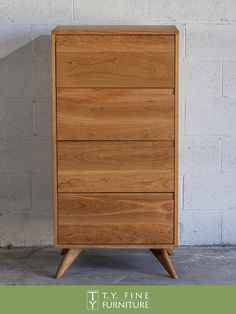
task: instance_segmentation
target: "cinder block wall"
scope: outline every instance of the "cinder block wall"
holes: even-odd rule
[[[236,17],[236,0],[98,0],[1,0],[0,5],[0,189],[0,245],[27,246],[52,244],[51,152],[50,36],[51,29],[58,24],[174,24],[178,26],[181,35],[180,54],[180,211],[180,244],[236,244]]]

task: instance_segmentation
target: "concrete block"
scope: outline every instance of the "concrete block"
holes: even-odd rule
[[[117,0],[113,0],[112,3],[108,0],[74,0],[74,21],[79,21],[80,23],[105,24],[109,23],[112,24],[130,24],[144,22],[147,20],[148,14],[148,0],[122,0],[124,1]]]
[[[34,67],[32,63],[20,63],[12,62],[10,63],[0,63],[0,93],[2,98],[33,98],[35,95],[34,91],[35,87]]]
[[[236,5],[235,0],[225,0],[223,1],[224,9],[224,20],[230,22],[235,22],[236,20]]]
[[[235,89],[236,83],[236,62],[224,62],[223,65],[223,95],[225,96],[232,97],[236,97],[236,87]],[[236,58],[236,53],[235,56]],[[234,51],[235,53],[235,50]]]
[[[183,193],[184,193],[183,189],[184,177],[181,171],[179,173],[178,185],[179,183],[178,198],[178,207],[179,211],[183,210]]]
[[[211,173],[201,172],[203,173],[190,174],[186,174],[184,178],[184,209],[193,210],[217,210],[236,209],[236,201],[235,194],[236,178],[235,173],[231,172],[217,173]]]
[[[41,172],[48,173],[51,171],[51,138],[36,138],[16,138],[0,139],[0,173],[41,173]]]
[[[201,1],[187,0],[189,1],[181,0],[150,0],[149,19],[150,21],[163,22],[169,22],[186,23],[190,22],[191,23],[204,22],[211,23],[220,22],[222,18],[222,4],[221,0],[211,0]]]
[[[51,32],[56,26],[56,24],[47,24],[45,25],[41,24],[39,25],[33,25],[33,52],[34,60],[38,62],[45,62],[50,61],[51,63]]]
[[[32,144],[31,148],[32,152],[32,166],[31,171],[34,173],[50,173],[51,175],[52,169],[52,143],[51,138],[43,138],[34,137],[32,140]]]
[[[33,114],[34,120],[33,127],[33,131],[36,136],[51,136],[52,130],[52,109],[51,99],[41,99],[43,100],[38,100],[34,101],[33,106]]]
[[[222,170],[225,171],[235,171],[236,169],[236,138],[224,137],[222,139]]]
[[[45,246],[52,245],[53,241],[53,235],[52,214],[48,213],[29,213],[27,214],[16,214],[12,215],[2,214],[0,222],[1,246],[10,246],[8,245],[19,247]]]
[[[0,173],[10,173],[14,174],[19,173],[30,173],[32,166],[32,158],[31,139],[23,138],[9,138],[7,139],[0,139]]]
[[[181,145],[181,150],[183,151],[183,155],[180,161],[180,166],[186,171],[196,171],[200,170],[209,171],[215,171],[219,170],[220,164],[220,139],[216,137],[205,137],[187,136],[182,140]]]
[[[34,83],[33,87],[34,95],[34,99],[40,99],[51,98],[51,60],[48,62],[42,62],[34,63],[32,64],[32,68],[34,75]]]
[[[0,92],[1,98],[22,98],[26,99],[39,98],[50,98],[51,94],[51,71],[49,63],[39,63],[17,62],[2,62],[0,65]]]
[[[232,245],[232,244],[236,245],[236,211],[225,211],[224,213],[223,211],[222,226],[222,240],[223,244],[227,245],[228,244]]]
[[[184,54],[185,50],[186,36],[186,24],[176,23],[173,25],[178,29],[179,33],[179,49],[180,51],[179,52],[181,58],[181,50]]]
[[[32,31],[32,25],[0,25],[0,61],[32,61],[33,57],[33,52]]]
[[[214,97],[220,97],[221,95],[222,89],[221,62],[202,62],[196,61],[198,62],[186,62],[186,98],[188,101],[199,100],[203,98],[208,99],[208,100]]]
[[[236,122],[236,107],[235,105],[236,99],[224,97],[208,99],[201,100],[201,99],[191,102],[187,102],[186,109],[186,131],[188,135],[236,135],[235,120]]]
[[[213,25],[205,24],[203,25],[199,24],[194,25],[186,25],[186,55],[188,59],[206,60],[207,61],[222,60],[236,61],[236,53],[235,55],[236,47],[235,35],[236,31],[236,25],[223,25],[225,24],[217,25]]]
[[[33,105],[32,101],[28,100],[20,100],[0,99],[0,117],[2,117],[0,125],[0,137],[17,137],[32,136],[33,132],[32,124],[33,122]]]
[[[31,211],[31,204],[32,184],[32,180],[31,176],[27,175],[10,175],[0,174],[0,212],[15,211]],[[9,231],[13,231],[13,227],[9,226]],[[2,220],[2,215],[0,218],[0,223]],[[11,215],[14,217],[14,214]]]
[[[182,227],[180,237],[180,245],[199,245],[201,242],[201,245],[219,245],[221,242],[221,213],[217,212],[207,211],[181,211],[181,215],[180,222]]]
[[[10,23],[25,24],[33,24],[48,23],[49,21],[52,23],[68,23],[72,21],[72,4],[73,0],[49,0],[45,1],[33,0],[20,0],[14,1],[14,5],[8,0],[1,0],[0,7],[0,20],[2,24]]]
[[[184,135],[185,131],[185,109],[186,89],[186,69],[185,48],[185,26],[176,25],[179,30],[180,34],[179,56],[179,133]]]
[[[33,210],[42,211],[51,211],[53,210],[52,199],[52,176],[53,175],[50,174],[46,175],[34,175],[33,178]]]

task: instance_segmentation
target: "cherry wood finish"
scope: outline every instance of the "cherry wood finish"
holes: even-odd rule
[[[170,35],[169,36],[163,35],[125,35],[127,36],[119,35],[111,35],[107,36],[101,35],[95,35],[92,34],[88,35],[82,35],[78,36],[70,35],[57,35],[57,53],[80,52],[109,52],[109,54],[112,52],[145,52],[149,51],[158,52],[166,52],[174,54],[174,50],[175,48],[174,44],[175,37]]]
[[[57,87],[120,87],[124,88],[131,87],[137,87],[174,88],[174,64],[175,60],[174,45],[174,36],[154,36],[154,38],[148,41],[144,36],[121,36],[107,35],[109,36],[85,35],[78,36],[70,35],[58,35],[57,48]]]
[[[62,249],[60,254],[63,255],[65,255],[68,251],[68,249]]]
[[[56,275],[59,279],[80,253],[82,248],[97,247],[149,248],[173,278],[177,277],[168,255],[178,243],[178,69],[178,32],[176,28],[165,26],[110,26],[85,26],[79,27],[57,27],[52,33],[53,139],[54,242],[56,247],[63,249],[63,258]]]
[[[114,244],[127,244],[131,243],[138,244],[156,244],[154,243],[166,244],[173,243],[173,231],[174,207],[173,194],[169,193],[159,194],[154,194],[150,193],[142,194],[137,193],[131,194],[124,193],[108,194],[101,193],[97,194],[90,193],[90,194],[58,194],[59,232],[59,243],[64,245],[71,244],[97,244],[101,243]]]
[[[63,252],[63,257],[58,269],[55,276],[56,279],[60,279],[64,273],[71,265],[81,252],[81,250],[79,249],[70,249],[65,252]]]
[[[171,170],[173,173],[174,167],[174,145],[173,141],[109,141],[58,141],[58,172],[61,173],[75,174],[81,171],[106,171],[117,170],[133,171],[138,170]]]
[[[57,228],[58,224],[57,219],[57,99],[56,78],[56,36],[54,32],[52,32],[52,86],[52,161],[53,175],[52,182],[53,188],[52,186],[53,194],[53,206],[54,212],[53,210],[54,229],[53,231],[54,243],[57,244],[57,235],[58,237]]]
[[[118,36],[121,35],[147,35],[145,36],[154,35],[173,35],[178,36],[178,30],[175,26],[165,25],[140,25],[142,26],[136,25],[84,25],[74,26],[68,26],[58,26],[52,31],[52,35],[72,35],[70,34],[77,35],[107,35],[114,34]]]
[[[173,89],[82,89],[60,88],[57,91],[57,110],[58,140],[154,140],[174,140],[174,93]]]
[[[131,87],[174,88],[174,74],[171,70],[173,67],[173,54],[169,54],[159,53],[159,55],[154,52],[150,53],[143,53],[129,52],[125,53],[121,52],[114,52],[111,57],[110,53],[74,53],[59,53],[57,60],[58,75],[57,76],[57,87],[112,87],[110,88],[118,87],[122,88]],[[153,64],[154,64],[159,64],[153,69]],[[151,80],[147,80],[150,76]]]
[[[58,143],[58,191],[61,192],[174,192],[174,149],[172,141],[159,142],[159,141],[150,142],[142,141],[111,141],[108,146],[107,141],[92,141],[88,142],[84,141],[64,141]]]
[[[167,249],[151,249],[151,251],[153,254],[166,270],[170,275],[172,278],[176,279],[178,278],[175,270],[170,260],[169,255],[170,255]]]

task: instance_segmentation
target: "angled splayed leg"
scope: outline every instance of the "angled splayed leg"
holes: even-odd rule
[[[55,277],[56,279],[60,279],[64,273],[71,265],[75,260],[81,252],[83,250],[79,249],[68,249],[66,253],[64,254],[61,262],[56,273]]]
[[[167,252],[169,256],[172,256],[173,254],[173,249],[167,249]]]
[[[167,250],[168,249],[151,249],[151,251],[153,254],[158,260],[161,264],[166,270],[172,278],[176,279],[178,278],[175,270],[173,265],[170,260]]]
[[[60,253],[60,255],[65,255],[68,251],[68,249],[62,249]]]

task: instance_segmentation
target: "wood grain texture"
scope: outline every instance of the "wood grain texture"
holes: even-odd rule
[[[174,140],[174,95],[172,89],[158,90],[150,89],[72,89],[59,88],[57,91],[57,114],[58,140],[157,140]]]
[[[178,52],[178,32],[175,27],[141,26],[129,27],[105,26],[73,27],[60,27],[53,31],[52,37],[53,105],[53,152],[54,242],[56,247],[73,249],[90,247],[139,248],[167,249],[177,245],[178,241]],[[108,141],[112,145],[114,140],[119,144],[128,139],[131,144],[137,141],[171,140],[172,149],[171,158],[161,165],[161,160],[149,146],[148,153],[141,155],[141,148],[133,149],[134,155],[124,147],[119,150],[115,148],[108,153],[106,149],[103,158],[99,148],[98,152],[91,148],[91,153],[84,149],[67,163],[65,155],[65,171],[61,173],[61,169],[57,164],[57,143],[57,139],[63,140]],[[131,234],[122,242],[119,237],[127,232],[126,226],[121,223],[115,230],[114,237],[117,241],[113,244],[103,236],[103,225],[97,226],[93,224],[86,228],[84,213],[81,235],[95,235],[96,241],[77,243],[76,236],[76,225],[80,218],[75,218],[75,225],[69,227],[64,220],[70,210],[81,210],[81,206],[91,214],[86,204],[90,202],[100,210],[106,209],[108,215],[119,217],[123,223],[122,216],[130,217],[123,207],[134,213],[132,223],[129,217],[128,229],[140,235],[140,231],[144,230],[142,239]],[[159,223],[156,218],[141,221],[141,216],[145,217],[146,208],[149,217],[155,214],[160,220],[164,211],[157,206],[153,212],[151,206],[152,201],[144,203],[146,196],[151,196],[156,193],[143,193],[141,192],[160,192],[171,196],[172,219],[168,214],[166,228],[159,233],[155,225]],[[78,208],[70,202],[71,208],[60,212],[57,206],[57,195],[61,191],[68,191],[67,197],[76,195],[83,196]],[[64,88],[57,84],[57,78],[61,73],[59,67],[65,68],[75,85]],[[141,200],[115,199],[112,195],[119,196],[120,192],[125,196],[140,196]],[[73,239],[71,243],[68,237],[65,245],[59,241],[64,231],[66,227],[65,234]],[[118,211],[110,214],[109,207],[113,199]],[[77,59],[74,55],[82,56],[82,67],[78,70]],[[72,55],[68,63],[64,58],[65,54]],[[78,170],[71,173],[69,163]],[[138,210],[138,225],[136,225],[135,210]],[[58,217],[63,217],[63,224],[59,226]],[[150,235],[152,243],[145,242]],[[112,227],[110,223],[110,236],[113,236]],[[172,164],[169,169],[168,161],[172,159]],[[57,173],[62,180],[57,182]],[[164,236],[165,240],[161,242],[159,237]],[[75,191],[81,192],[86,194],[74,194]],[[62,60],[67,65],[59,65]],[[92,194],[96,199],[89,200]],[[98,199],[97,196],[102,197],[107,200]],[[97,82],[103,84],[96,86]],[[159,169],[164,165],[165,169]],[[91,213],[95,217],[97,213]],[[153,166],[151,161],[154,157]]]
[[[112,248],[117,249],[128,249],[126,250],[133,249],[150,249],[150,244],[130,244],[132,243],[126,244],[80,244],[67,244],[67,245],[55,243],[54,246],[55,248],[60,250],[64,249],[65,245],[68,249],[76,249],[76,248],[80,249],[84,249],[88,248],[93,249],[99,248],[100,249],[108,249]],[[175,246],[172,244],[152,244],[152,248],[157,249],[171,249]]]
[[[175,60],[174,47],[174,36],[160,36],[159,42],[153,43],[146,40],[139,40],[138,36],[135,40],[120,40],[115,36],[100,36],[96,41],[96,36],[93,36],[94,40],[91,40],[91,35],[85,36],[80,40],[80,36],[68,36],[58,36],[59,40],[57,44],[57,87],[64,87],[137,87],[174,88],[174,64]],[[63,40],[60,38],[67,37]]]
[[[68,249],[64,255],[56,273],[55,276],[56,279],[60,279],[63,275],[66,270],[68,269],[78,256],[81,252],[81,250],[79,249]]]
[[[108,172],[88,171],[81,172],[77,175],[63,175],[59,173],[58,184],[58,192],[174,192],[174,178],[173,171],[165,170],[141,171],[137,170],[133,171],[127,171],[123,170],[117,171],[112,170]]]
[[[124,36],[122,35],[111,35],[107,36],[101,35],[81,35],[77,36],[73,35],[58,35],[56,43],[57,52],[65,52],[63,53],[72,52],[110,52],[108,53],[117,52],[168,52],[173,53],[175,41],[174,40],[175,36],[157,35],[137,35],[133,36],[129,35]]]
[[[158,260],[161,264],[166,270],[172,278],[177,279],[178,277],[176,273],[175,269],[169,257],[168,250],[166,249],[158,249],[160,250],[155,249],[151,249],[151,251],[153,254]]]
[[[174,170],[174,146],[173,141],[92,141],[58,141],[58,167],[59,173],[75,174],[79,171],[84,171],[88,170],[95,171],[124,170]]]
[[[178,243],[178,201],[179,199],[178,194],[178,189],[179,189],[178,185],[179,175],[179,34],[176,34],[175,39],[175,158],[174,156],[175,162],[175,188],[174,186],[175,192],[175,210],[174,214],[175,216],[174,229],[174,233],[175,245],[179,244]]]
[[[118,194],[120,193],[112,194],[94,194],[58,194],[59,225],[59,243],[64,245],[69,244],[101,244],[105,243],[110,244],[166,244],[170,245],[173,244],[173,194],[166,193],[162,194],[154,194],[150,193],[146,194]]]
[[[57,218],[57,168],[57,105],[56,84],[56,52],[55,48],[56,43],[55,34],[52,34],[52,40],[51,44],[52,50],[52,167],[53,165],[52,173],[53,195],[53,208],[54,218],[53,231],[54,243],[58,243],[58,234],[57,229],[58,225]]]
[[[70,248],[78,248],[83,249],[88,248],[92,249],[97,248],[102,248],[107,249],[111,248],[118,249],[150,249],[150,245],[148,244],[112,244],[86,244],[69,244],[65,245],[61,244],[57,243],[53,245],[55,246],[54,247],[61,250],[65,248],[65,246],[69,249]],[[152,248],[161,249],[171,249],[174,247],[178,247],[173,244],[152,244],[151,246]]]
[[[90,141],[86,142],[66,141],[58,142],[58,191],[61,192],[170,192],[174,191],[174,149],[173,142],[169,141],[112,141],[108,142],[104,141]]]
[[[170,34],[177,34],[178,30],[175,26],[171,25],[115,25],[74,25],[70,26],[58,26],[51,32],[56,35],[63,34],[67,35],[72,34],[78,35],[79,34],[86,34],[90,35],[92,34],[96,34],[100,35],[101,34],[105,35],[110,34],[123,35],[134,34],[138,35],[143,34]]]
[[[125,88],[129,87],[164,88],[174,88],[173,53],[160,53],[152,52],[148,53],[131,52],[95,53],[91,52],[79,53],[57,53],[57,87],[79,87],[83,88],[90,87],[118,87]]]

